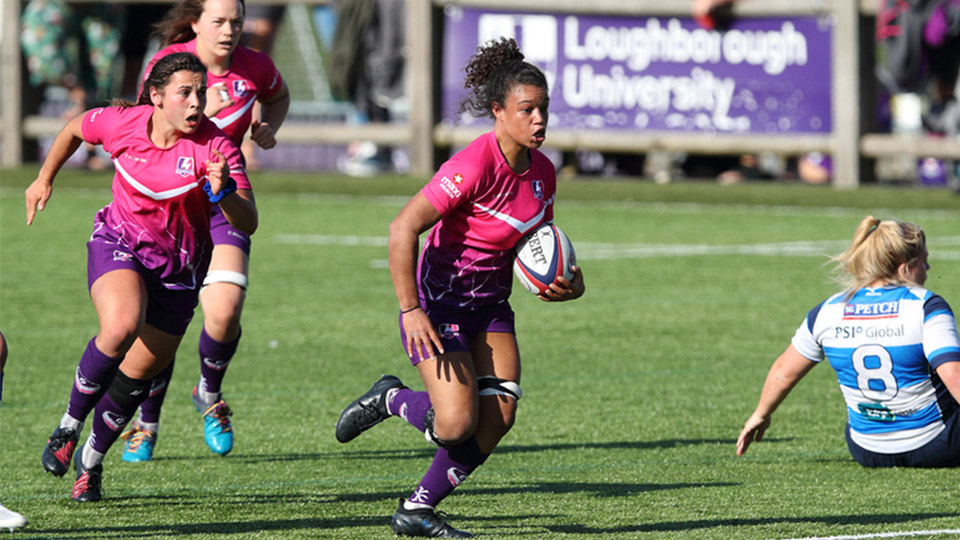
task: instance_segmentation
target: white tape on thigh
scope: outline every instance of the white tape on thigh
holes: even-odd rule
[[[248,279],[246,275],[240,272],[225,270],[217,270],[208,272],[203,282],[202,287],[215,283],[230,283],[238,286],[245,291],[248,285]]]
[[[517,400],[522,399],[523,393],[519,385],[513,381],[499,379],[494,376],[483,376],[478,378],[478,382],[480,387],[479,396],[484,396],[501,395],[514,398]]]

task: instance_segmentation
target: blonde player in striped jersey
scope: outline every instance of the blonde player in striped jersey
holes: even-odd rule
[[[960,416],[957,412],[957,398],[960,394],[960,350],[955,317],[946,300],[923,287],[929,270],[925,233],[917,224],[866,217],[861,221],[847,250],[835,258],[845,289],[810,310],[785,352],[775,361],[766,378],[757,408],[747,421],[737,440],[737,455],[743,455],[753,441],[760,441],[771,423],[772,414],[794,386],[815,366],[825,359],[834,367],[847,410],[846,441],[853,458],[864,467],[950,467],[960,465]]]

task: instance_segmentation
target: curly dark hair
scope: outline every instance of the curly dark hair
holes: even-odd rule
[[[206,80],[207,69],[199,58],[190,53],[182,52],[166,56],[157,61],[143,85],[142,90],[136,105],[152,104],[150,97],[151,86],[161,91],[166,86],[174,73],[184,70],[202,74]]]
[[[493,103],[504,104],[508,93],[512,87],[519,84],[536,86],[547,92],[548,86],[545,75],[539,68],[525,61],[524,56],[513,38],[501,38],[497,40],[492,40],[477,49],[477,53],[472,56],[464,70],[466,74],[463,87],[471,90],[471,94],[464,101],[461,109],[470,109],[484,116],[493,117],[492,107]]]
[[[206,0],[182,0],[171,8],[161,20],[153,26],[153,35],[161,41],[161,47],[165,47],[175,43],[183,43],[192,40],[196,35],[191,27],[191,23],[198,21],[205,8]],[[241,14],[245,13],[245,5],[244,0],[238,0],[241,7]]]

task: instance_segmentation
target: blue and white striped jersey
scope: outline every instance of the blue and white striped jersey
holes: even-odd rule
[[[878,453],[891,454],[917,449],[935,438],[945,428],[942,419],[952,413],[956,403],[933,370],[945,362],[960,361],[960,346],[954,314],[945,299],[921,287],[890,286],[860,289],[849,302],[845,302],[843,293],[836,294],[811,310],[793,337],[792,343],[798,352],[810,361],[819,362],[826,358],[834,369],[847,407],[852,440],[864,449]]]

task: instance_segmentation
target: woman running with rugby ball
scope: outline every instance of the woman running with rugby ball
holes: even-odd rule
[[[401,416],[439,446],[430,468],[410,496],[401,502],[390,524],[395,533],[410,536],[465,538],[473,535],[453,528],[435,513],[437,505],[483,463],[513,424],[520,391],[520,359],[510,303],[514,247],[524,235],[542,223],[552,221],[556,181],[554,165],[538,150],[546,135],[549,99],[546,78],[538,68],[526,62],[514,39],[502,39],[481,47],[466,68],[465,86],[473,90],[468,105],[494,119],[494,130],[481,136],[443,165],[430,182],[404,206],[389,228],[389,266],[400,309],[399,319],[401,340],[427,391],[417,392],[406,388],[396,376],[384,376],[343,411],[336,429],[337,440],[345,443],[390,416]],[[571,281],[560,277],[540,298],[552,302],[576,299],[584,293],[583,275],[578,267]],[[429,229],[426,244],[417,263],[418,236]]]

